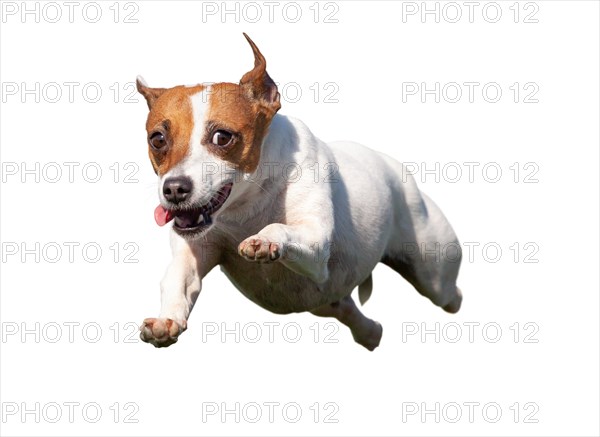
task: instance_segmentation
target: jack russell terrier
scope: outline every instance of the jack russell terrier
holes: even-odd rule
[[[355,341],[371,351],[378,346],[382,335],[382,325],[362,315],[350,295],[358,285],[360,302],[364,304],[371,294],[373,269],[380,261],[395,270],[436,305],[451,313],[459,311],[462,295],[456,283],[461,257],[461,250],[453,229],[436,204],[421,192],[403,164],[385,155],[353,142],[323,143],[300,121],[277,113],[281,106],[277,86],[267,73],[265,59],[253,41],[245,34],[254,54],[254,68],[243,76],[239,83],[151,88],[138,76],[137,89],[145,98],[150,109],[146,125],[150,160],[158,177],[160,204],[154,212],[156,222],[162,226],[173,220],[171,239],[173,259],[161,283],[161,309],[158,318],[146,318],[140,328],[142,340],[160,348],[173,344],[187,327],[187,320],[202,287],[202,279],[217,265],[246,297],[267,310],[280,314],[308,311],[317,316],[335,318],[350,328]]]

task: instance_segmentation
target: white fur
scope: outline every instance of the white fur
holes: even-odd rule
[[[172,319],[185,330],[187,317],[201,288],[201,278],[218,263],[235,286],[247,297],[268,310],[278,313],[310,311],[317,315],[334,317],[350,327],[356,341],[371,350],[379,344],[381,326],[361,315],[349,296],[355,287],[365,283],[363,296],[368,297],[370,275],[377,263],[384,260],[411,282],[419,292],[444,309],[454,313],[460,307],[461,295],[455,283],[460,263],[460,249],[454,232],[439,208],[421,192],[402,164],[387,156],[352,142],[323,143],[300,121],[279,114],[274,117],[262,147],[259,168],[252,174],[235,174],[225,170],[211,175],[204,171],[208,162],[226,169],[226,164],[209,153],[200,143],[205,121],[206,98],[199,93],[191,97],[195,123],[189,157],[163,177],[185,174],[194,180],[193,202],[207,200],[225,183],[235,179],[231,195],[214,218],[214,225],[200,238],[188,242],[174,234],[172,241],[174,259],[162,283],[162,306],[160,320]],[[280,258],[257,263],[245,254],[241,257],[237,249],[252,240],[275,245],[280,249]],[[452,260],[426,254],[425,250],[436,246],[455,245],[458,255]],[[142,338],[155,344],[162,342],[143,332]],[[293,179],[286,178],[283,169],[292,169]]]

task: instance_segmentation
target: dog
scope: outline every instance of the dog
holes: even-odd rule
[[[372,293],[372,270],[380,261],[403,276],[416,290],[449,313],[460,310],[462,294],[456,283],[462,254],[456,235],[448,221],[435,203],[420,190],[403,164],[385,155],[353,142],[324,143],[312,134],[308,127],[299,120],[277,113],[281,106],[277,85],[266,72],[266,60],[252,40],[244,33],[254,55],[254,68],[242,76],[239,84],[224,83],[151,89],[140,76],[135,83],[150,108],[146,125],[150,161],[158,178],[160,204],[154,213],[157,224],[162,226],[172,221],[171,244],[173,258],[161,283],[161,309],[158,318],[146,318],[140,328],[141,339],[158,347],[171,346],[187,327],[187,320],[202,288],[202,278],[218,265],[238,290],[253,302],[274,313],[283,314],[308,311],[317,316],[335,318],[349,328],[356,342],[371,351],[380,344],[383,326],[361,314],[350,294],[357,286],[360,303],[364,304]],[[452,248],[452,255],[436,253],[436,248]]]

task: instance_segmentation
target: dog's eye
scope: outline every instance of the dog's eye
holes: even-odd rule
[[[228,146],[231,142],[233,138],[233,134],[229,132],[224,130],[217,130],[213,135],[212,140],[212,144],[216,146],[223,147]]]
[[[153,148],[158,150],[159,149],[163,148],[167,144],[166,140],[164,136],[161,132],[155,132],[151,135],[150,140],[150,144]]]

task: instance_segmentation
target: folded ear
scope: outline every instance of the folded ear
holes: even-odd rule
[[[144,96],[147,102],[149,109],[152,109],[154,102],[167,90],[164,88],[152,88],[148,87],[146,83],[142,77],[138,76],[136,79],[136,84],[138,92]]]
[[[261,102],[261,104],[271,110],[273,114],[279,110],[281,106],[280,100],[280,96],[275,83],[268,74],[266,70],[266,60],[255,44],[246,33],[243,33],[251,47],[255,58],[254,68],[245,74],[240,81],[240,86],[248,93],[250,97]]]

